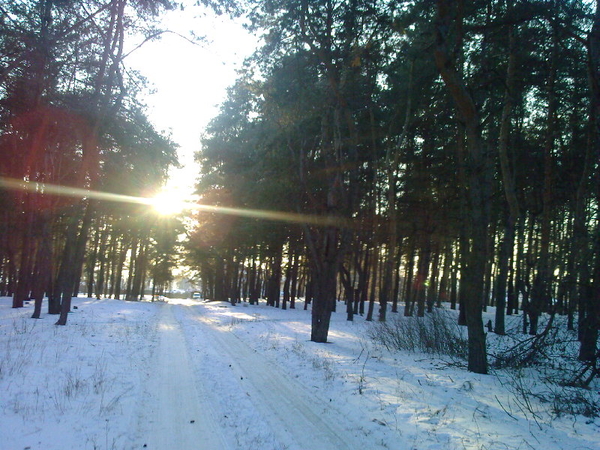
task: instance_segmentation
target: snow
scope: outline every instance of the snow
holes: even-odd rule
[[[168,302],[132,302],[75,298],[67,327],[54,326],[56,317],[45,315],[39,320],[29,319],[34,305],[12,310],[10,298],[0,298],[0,448],[8,450],[37,449],[274,449],[395,449],[399,450],[508,449],[600,449],[600,420],[579,416],[550,414],[550,407],[534,400],[527,407],[515,394],[515,380],[504,370],[488,375],[471,374],[454,361],[420,353],[390,352],[375,345],[367,336],[368,327],[377,326],[360,318],[348,323],[342,311],[333,315],[328,345],[309,342],[310,310],[304,310],[301,301],[293,311],[264,306],[173,299]],[[535,388],[539,380],[533,373],[518,380],[521,386]],[[588,393],[598,400],[598,386]],[[488,336],[492,346],[499,337]]]

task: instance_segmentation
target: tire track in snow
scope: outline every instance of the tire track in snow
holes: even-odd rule
[[[154,450],[222,450],[228,448],[222,435],[219,424],[215,421],[208,397],[194,376],[188,361],[190,358],[181,327],[173,315],[172,309],[174,305],[164,304],[161,308],[158,330],[159,342],[155,362],[155,370],[151,376],[148,387],[152,397],[149,402],[153,422],[150,426],[151,434],[147,448]]]
[[[237,378],[247,392],[256,408],[264,417],[269,424],[272,432],[287,449],[302,450],[317,448],[321,450],[336,450],[370,448],[375,444],[354,434],[354,430],[344,428],[338,422],[345,419],[329,404],[316,398],[298,383],[281,372],[274,364],[251,348],[235,335],[221,328],[211,320],[193,313],[190,308],[186,308],[205,329],[208,335],[212,337],[214,347],[219,349],[230,358],[232,369],[236,372]]]

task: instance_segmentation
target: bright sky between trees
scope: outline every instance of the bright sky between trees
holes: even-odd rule
[[[218,114],[219,106],[226,97],[226,89],[236,80],[236,71],[241,68],[245,57],[250,56],[258,41],[243,28],[241,21],[235,21],[226,16],[218,16],[206,8],[197,6],[189,6],[183,11],[179,10],[166,12],[162,21],[162,27],[173,32],[164,34],[160,40],[146,43],[128,57],[128,66],[140,71],[148,80],[150,91],[145,94],[149,117],[158,129],[166,131],[180,147],[178,153],[182,168],[172,170],[165,195],[176,198],[189,197],[199,170],[193,159],[194,152],[200,149],[200,138],[210,120]],[[190,37],[192,31],[195,36],[206,36],[205,42],[194,44],[182,36]]]

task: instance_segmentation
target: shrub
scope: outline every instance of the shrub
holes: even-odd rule
[[[427,314],[423,317],[414,317],[394,316],[391,320],[376,323],[368,329],[367,334],[370,339],[391,351],[403,350],[413,352],[421,352],[443,356],[444,355],[466,359],[467,353],[467,342],[463,335],[455,317],[447,311],[440,309],[435,309],[432,313]]]

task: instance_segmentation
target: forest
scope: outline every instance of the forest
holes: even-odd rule
[[[203,2],[225,14],[242,15],[249,29],[261,37],[261,47],[248,59],[197,150],[199,207],[192,213],[186,231],[181,217],[156,217],[145,206],[86,195],[57,195],[50,185],[146,198],[159,190],[176,158],[176,144],[152,127],[139,95],[144,75],[127,70],[125,39],[135,32],[153,40],[161,34],[154,21],[171,2],[120,0],[47,0],[0,3],[0,103],[0,295],[12,295],[14,308],[33,297],[38,318],[43,297],[49,297],[49,314],[60,314],[58,324],[65,324],[72,297],[85,285],[88,295],[139,300],[147,287],[164,292],[177,263],[196,269],[207,299],[255,303],[263,298],[273,307],[292,308],[301,296],[312,309],[311,341],[327,343],[331,314],[342,309],[348,320],[387,321],[390,314],[424,317],[443,304],[460,311],[459,322],[468,330],[468,371],[487,374],[486,330],[503,336],[506,315],[522,315],[522,333],[543,337],[557,315],[566,316],[568,329],[578,332],[580,360],[587,364],[588,380],[597,375],[600,316],[600,139],[600,10],[598,2],[576,0],[400,1],[368,0],[257,0]],[[495,306],[495,321],[484,325],[482,312]]]
[[[385,321],[387,311],[422,317],[444,301],[461,310],[460,321],[469,331],[469,371],[487,372],[483,309],[495,305],[494,333],[505,334],[505,315],[523,314],[523,333],[540,334],[540,315],[568,315],[568,327],[579,332],[581,360],[596,361],[600,299],[598,134],[599,16],[597,5],[573,1],[342,2],[258,1],[250,13],[251,28],[263,34],[264,45],[250,60],[209,129],[197,156],[202,172],[199,188],[203,201],[220,206],[289,212],[323,219],[322,223],[277,222],[201,213],[189,243],[191,259],[198,261],[211,298],[255,301],[264,294],[271,304],[285,308],[299,295],[312,302],[312,340],[325,343],[331,313],[342,300],[349,319],[365,314],[367,320]]]
[[[66,324],[72,296],[77,296],[82,284],[86,285],[88,295],[139,299],[148,278],[158,285],[164,284],[174,263],[173,247],[181,223],[152,215],[147,205],[123,202],[123,198],[151,197],[166,180],[169,166],[177,163],[176,144],[156,131],[146,116],[139,93],[144,84],[143,75],[130,71],[125,64],[127,53],[126,39],[135,33],[148,39],[159,34],[154,21],[167,2],[94,1],[43,0],[39,1],[0,2],[1,37],[0,108],[0,172],[3,191],[0,200],[0,294],[13,296],[13,307],[22,307],[25,300],[35,299],[34,317],[40,317],[43,297],[48,296],[48,314],[59,314],[58,324]],[[106,194],[92,196],[89,191]]]

